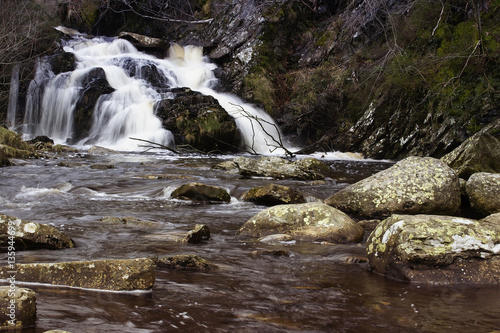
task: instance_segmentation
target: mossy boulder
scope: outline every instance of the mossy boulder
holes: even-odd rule
[[[224,189],[220,187],[193,182],[190,182],[179,187],[172,192],[171,198],[184,200],[188,200],[202,202],[223,202],[230,203],[231,198],[228,192]]]
[[[415,214],[432,214],[453,215],[458,211],[461,202],[459,178],[455,172],[443,162],[434,158],[410,157],[397,163],[393,166],[347,187],[341,190],[325,200],[326,204],[333,206],[349,214],[373,218],[378,217],[387,217],[394,213]]]
[[[184,254],[180,255],[159,258],[155,260],[157,267],[163,267],[171,269],[175,269],[193,271],[209,271],[218,269],[218,266],[198,256],[190,254]]]
[[[467,182],[466,187],[466,192],[472,209],[483,216],[485,216],[500,212],[500,173],[488,173],[480,172],[472,175]]]
[[[12,284],[11,286],[0,286],[0,330],[4,330],[14,329],[17,333],[17,329],[32,327],[36,325],[36,295],[33,290],[26,288],[21,288]]]
[[[331,170],[328,166],[320,161],[316,160],[312,158],[305,162],[298,161],[292,162],[286,159],[274,156],[265,156],[258,159],[239,156],[232,161],[235,162],[240,174],[248,176],[271,177],[277,179],[317,180],[324,179],[325,175],[317,171],[319,170]]]
[[[3,127],[0,127],[0,166],[7,166],[11,165],[9,158],[26,158],[34,156],[34,150],[32,146],[22,140],[22,138],[16,133]]]
[[[24,220],[14,217],[0,214],[0,246],[6,248],[9,244],[9,236],[14,236],[15,246],[15,251],[37,249],[41,248],[50,249],[56,249],[71,248],[75,247],[74,241],[69,237],[62,233],[54,227],[47,225]]]
[[[192,91],[187,88],[176,88],[171,91],[176,96],[172,99],[166,99],[159,101],[156,107],[156,115],[162,119],[164,128],[168,129],[174,135],[175,143],[179,146],[186,145],[197,150],[205,152],[211,152],[215,151],[224,152],[238,152],[240,144],[240,134],[236,125],[235,119],[226,112],[214,97],[203,95],[201,93]]]
[[[237,232],[241,235],[245,235],[255,237],[260,237],[275,234],[287,234],[300,241],[354,242],[362,240],[364,230],[358,225],[348,216],[337,209],[321,203],[314,202],[301,204],[279,205],[271,207],[260,212],[247,221]]]
[[[15,268],[17,281],[38,283],[81,288],[118,291],[147,290],[153,287],[155,280],[155,263],[150,259],[143,258],[139,259],[103,260],[48,263],[16,264]],[[0,267],[0,278],[4,279],[8,278],[12,268],[8,267]]]
[[[366,247],[370,266],[374,271],[395,279],[420,283],[443,284],[500,284],[500,225],[488,222],[450,216],[432,215],[393,215],[380,223],[369,236]]]
[[[267,185],[259,187],[254,188],[244,193],[242,197],[243,201],[253,202],[257,204],[269,206],[284,204],[297,204],[306,202],[303,194],[298,191],[287,186],[275,184],[267,184]]]
[[[458,147],[448,154],[442,157],[442,160],[455,170],[460,178],[468,179],[472,174],[480,172],[500,173],[500,141],[490,134],[486,132],[479,132],[465,141]]]

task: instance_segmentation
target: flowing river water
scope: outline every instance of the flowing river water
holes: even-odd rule
[[[54,226],[75,240],[76,249],[17,251],[16,258],[18,263],[137,258],[181,254],[195,254],[219,266],[217,271],[197,272],[157,269],[155,286],[148,292],[108,292],[39,285],[26,285],[37,292],[37,326],[21,332],[42,332],[49,329],[62,329],[72,332],[381,332],[492,332],[500,329],[500,287],[430,286],[393,281],[369,271],[367,263],[350,263],[346,258],[365,255],[366,240],[359,244],[332,244],[289,242],[270,244],[260,242],[256,239],[237,235],[238,228],[248,219],[266,207],[240,201],[240,194],[251,188],[273,182],[300,189],[311,198],[324,199],[345,186],[390,166],[390,162],[335,158],[324,161],[332,167],[332,175],[323,182],[247,178],[210,168],[231,156],[174,156],[163,153],[122,153],[110,155],[92,156],[83,151],[77,154],[61,155],[55,159],[18,161],[18,166],[0,168],[1,193],[0,198],[1,213]],[[233,198],[229,204],[200,204],[170,199],[169,195],[174,188],[188,181],[195,181],[225,187]],[[198,223],[205,223],[210,229],[212,238],[200,244],[177,243],[175,236],[184,234]],[[129,216],[154,223],[132,225],[110,224],[98,220],[106,216]],[[278,256],[254,254],[259,250],[285,250],[288,255]],[[112,164],[114,169],[92,169],[91,164]],[[1,254],[0,261],[7,263],[6,254]]]

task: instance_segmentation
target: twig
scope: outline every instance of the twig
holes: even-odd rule
[[[150,149],[157,148],[165,149],[170,151],[176,154],[180,154],[179,152],[174,149],[164,145],[154,142],[143,139],[128,137],[132,140],[140,141],[142,142],[146,142],[153,145],[152,147],[149,147]],[[143,146],[146,147],[148,146]]]

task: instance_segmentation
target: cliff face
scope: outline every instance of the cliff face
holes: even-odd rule
[[[152,19],[150,15],[174,13],[162,7],[146,9],[138,6],[140,1],[116,1],[114,10],[98,9],[92,31],[96,34],[118,35],[121,31],[130,31],[179,43],[203,46],[206,53],[219,67],[220,90],[232,92],[265,108],[272,117],[278,120],[285,133],[308,150],[337,150],[363,152],[367,157],[397,159],[410,155],[442,156],[479,130],[487,130],[496,137],[500,136],[500,30],[498,23],[500,0],[452,0],[434,1],[414,0],[332,1],[320,0],[244,1],[202,0],[179,3],[177,19]]]

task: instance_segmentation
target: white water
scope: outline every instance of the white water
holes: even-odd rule
[[[243,101],[234,95],[219,93],[212,89],[216,81],[213,72],[216,66],[203,57],[201,48],[190,46],[183,47],[173,44],[166,59],[159,59],[140,52],[127,40],[98,38],[88,39],[79,37],[69,41],[64,47],[64,51],[74,53],[78,61],[76,71],[54,75],[43,61],[39,65],[34,84],[29,93],[25,117],[24,132],[26,139],[39,135],[47,135],[60,144],[71,141],[73,134],[73,112],[82,91],[82,82],[89,71],[98,67],[104,70],[108,84],[116,90],[108,95],[102,95],[95,105],[92,126],[88,137],[78,142],[77,147],[92,144],[123,151],[140,150],[141,143],[129,138],[138,138],[174,147],[173,134],[162,127],[161,120],[155,116],[154,107],[156,102],[169,96],[161,92],[161,88],[189,87],[191,89],[216,98],[224,109],[233,116],[242,135],[244,147],[248,150],[264,154],[284,152],[275,148],[279,145],[275,140],[281,140],[281,134],[275,122],[265,112]],[[156,67],[168,86],[154,87],[141,78],[141,68],[152,64]],[[43,83],[43,92],[40,102],[37,98]],[[136,72],[132,77],[128,72]]]

